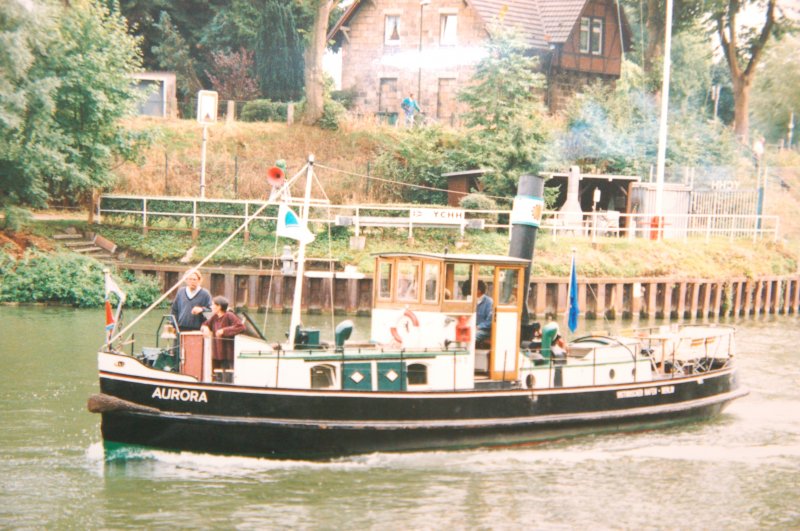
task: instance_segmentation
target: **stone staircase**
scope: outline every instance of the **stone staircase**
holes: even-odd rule
[[[91,233],[85,234],[80,233],[76,229],[69,227],[63,233],[55,234],[52,237],[57,243],[76,253],[91,257],[108,264],[112,264],[117,262],[115,254],[117,250],[117,245],[102,236]]]

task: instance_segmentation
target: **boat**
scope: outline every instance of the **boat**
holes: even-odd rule
[[[97,353],[100,392],[89,398],[88,409],[101,415],[101,433],[107,448],[130,444],[165,450],[289,459],[326,459],[362,453],[505,447],[580,435],[656,428],[716,416],[732,401],[747,394],[737,374],[734,329],[727,326],[663,326],[614,334],[596,333],[572,339],[564,350],[554,344],[560,328],[552,322],[538,328],[531,323],[527,306],[531,262],[543,206],[543,179],[522,175],[511,216],[513,226],[509,256],[438,253],[386,252],[375,255],[370,341],[349,341],[354,325],[349,321],[340,322],[330,343],[322,341],[317,330],[304,329],[294,312],[286,343],[270,342],[259,333],[236,335],[234,367],[227,371],[211,371],[209,340],[196,332],[181,332],[162,320],[155,338],[174,332],[181,339],[179,356],[165,347],[131,346],[129,353],[121,350],[126,341],[110,339]],[[491,336],[476,342],[476,308],[480,281],[494,302]],[[298,278],[302,277],[303,242],[298,253]],[[310,202],[307,186],[303,213]],[[302,296],[295,292],[295,312]]]

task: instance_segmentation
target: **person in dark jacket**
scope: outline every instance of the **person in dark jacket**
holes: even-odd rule
[[[206,337],[211,337],[213,342],[212,355],[212,370],[217,369],[223,371],[224,381],[230,381],[228,372],[233,368],[234,352],[234,336],[244,331],[245,327],[241,320],[232,312],[228,310],[229,302],[225,297],[217,296],[212,300],[212,316],[202,324],[201,329]]]
[[[181,332],[192,331],[199,331],[205,319],[203,315],[203,311],[209,311],[212,302],[210,293],[199,285],[203,277],[200,272],[196,270],[191,270],[185,276],[184,280],[186,285],[184,289],[179,289],[172,304],[171,311]]]
[[[478,298],[476,313],[476,344],[483,343],[490,341],[492,328],[493,316],[493,299],[486,294],[487,286],[483,280],[479,280],[477,288]]]

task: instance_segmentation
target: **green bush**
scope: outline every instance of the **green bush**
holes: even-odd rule
[[[15,233],[19,232],[32,221],[32,216],[29,210],[19,207],[11,205],[7,205],[4,210],[5,217],[2,228],[11,233]]]
[[[461,208],[473,210],[496,210],[498,209],[496,201],[482,193],[472,193],[461,198],[459,202]],[[476,216],[480,219],[484,219],[491,223],[497,223],[497,214],[483,213]]]
[[[288,103],[284,102],[276,102],[266,99],[261,99],[248,102],[244,105],[240,118],[242,121],[251,122],[263,121],[266,122],[272,121],[279,122],[285,122],[287,118]]]
[[[0,269],[0,302],[56,302],[81,307],[98,307],[104,303],[104,293],[103,264],[93,259],[72,253],[54,254],[45,254],[34,250],[17,261],[5,254]],[[120,287],[128,294],[127,307],[143,307],[152,303],[160,294],[160,288],[155,279],[137,278],[133,283],[120,283]]]
[[[339,102],[331,100],[325,100],[323,107],[323,115],[316,124],[323,129],[332,130],[338,130],[340,122],[346,113],[346,108]]]
[[[358,92],[354,89],[347,89],[345,90],[335,90],[330,93],[330,96],[332,100],[341,104],[346,110],[351,110],[353,107]]]

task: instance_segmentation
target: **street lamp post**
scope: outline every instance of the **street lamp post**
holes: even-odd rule
[[[423,30],[422,26],[423,22],[423,11],[425,6],[430,4],[431,0],[420,0],[419,36],[418,59],[419,63],[418,74],[418,78],[417,101],[421,101],[421,86],[422,64],[422,50]]]

